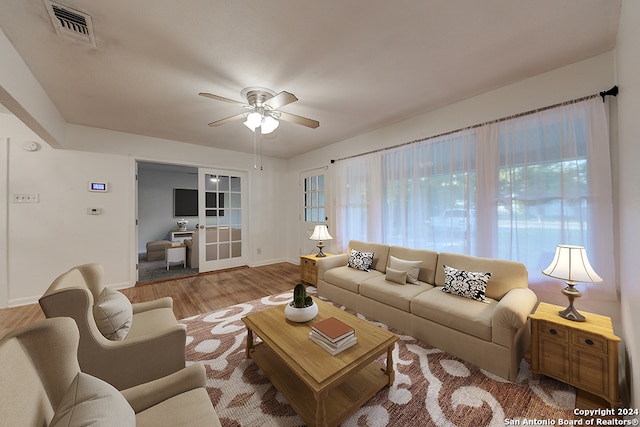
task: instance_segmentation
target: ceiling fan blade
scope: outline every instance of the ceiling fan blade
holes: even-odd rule
[[[272,110],[276,110],[285,105],[289,104],[298,100],[297,96],[285,91],[283,91],[264,102],[264,106],[265,105]]]
[[[247,106],[247,104],[243,102],[238,101],[223,97],[209,93],[200,92],[199,95],[205,97],[225,102],[236,104],[243,106]]]
[[[320,126],[318,121],[307,118],[289,113],[279,111],[276,113],[280,116],[278,118],[288,121],[296,123],[310,128],[316,128]]]
[[[212,122],[208,124],[209,126],[214,127],[220,126],[233,121],[241,119],[246,118],[246,117],[248,113],[241,113],[223,119]]]

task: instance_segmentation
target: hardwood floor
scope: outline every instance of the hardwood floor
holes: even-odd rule
[[[150,284],[144,284],[120,290],[134,303],[143,302],[169,296],[174,299],[174,312],[178,320],[262,297],[292,290],[300,278],[300,266],[285,262],[270,265],[250,268],[246,267],[224,270]],[[38,304],[33,304],[12,308],[0,309],[0,338],[14,329],[45,318]]]

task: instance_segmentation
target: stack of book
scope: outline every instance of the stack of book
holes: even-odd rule
[[[332,355],[335,355],[348,348],[356,344],[357,340],[354,329],[348,325],[334,317],[331,317],[314,324],[309,335],[310,339]]]

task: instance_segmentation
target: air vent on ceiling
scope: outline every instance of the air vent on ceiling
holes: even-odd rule
[[[92,23],[91,16],[85,13],[73,9],[50,0],[43,0],[55,30],[58,35],[64,35],[91,45],[96,46]]]

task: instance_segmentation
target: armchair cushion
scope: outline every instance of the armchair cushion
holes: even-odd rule
[[[120,340],[125,339],[130,330],[133,317],[133,312],[132,305],[125,295],[115,290],[105,287],[98,297],[93,307],[93,312],[96,324],[103,336],[110,340]]]
[[[136,426],[134,411],[122,394],[111,385],[95,377],[79,372],[63,396],[49,427],[66,427],[92,425],[97,427],[104,426]]]

